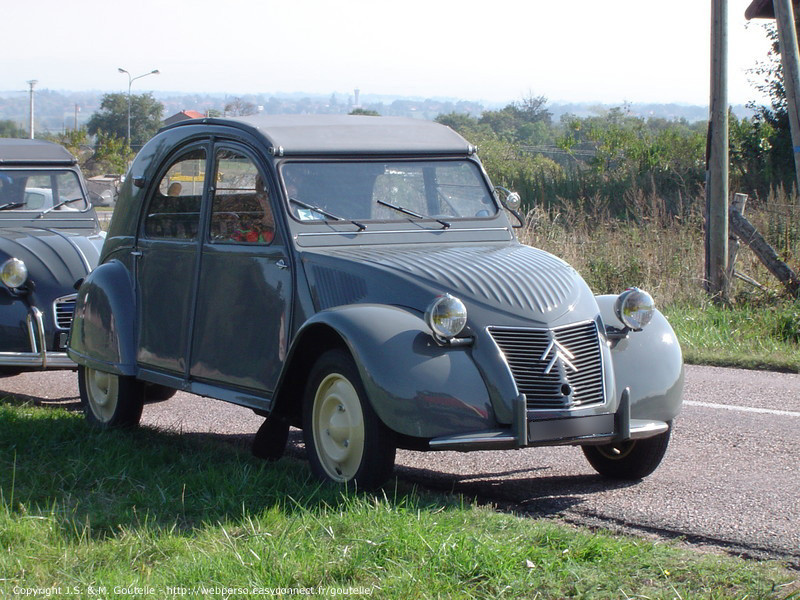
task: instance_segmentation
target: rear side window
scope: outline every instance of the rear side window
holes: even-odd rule
[[[161,178],[150,201],[145,220],[145,237],[153,239],[167,239],[194,240],[198,237],[201,202],[204,186],[206,159],[206,152],[203,148],[193,150],[180,156],[173,161]]]

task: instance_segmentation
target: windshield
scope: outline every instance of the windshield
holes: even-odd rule
[[[26,170],[0,169],[0,210],[29,211],[41,212],[50,210],[61,211],[76,211],[88,208],[88,203],[81,188],[77,173],[71,170]]]
[[[433,219],[448,225],[440,219],[487,218],[497,214],[497,207],[477,164],[468,160],[397,161],[350,161],[286,162],[280,170],[289,201],[289,210],[294,218],[301,221],[355,220],[362,221],[404,221],[420,219]]]

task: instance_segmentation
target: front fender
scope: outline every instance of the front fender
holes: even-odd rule
[[[679,413],[682,403],[684,372],[681,348],[672,328],[662,313],[656,311],[650,323],[642,331],[632,332],[612,346],[611,353],[616,389],[621,391],[626,387],[630,387],[631,418],[670,421]],[[615,295],[596,296],[605,326],[624,327],[614,312]]]
[[[134,327],[136,320],[133,287],[126,267],[116,259],[99,266],[88,275],[81,286],[78,293],[71,330],[68,354],[76,363],[120,375],[134,375],[136,366],[135,336]]]
[[[318,313],[303,326],[296,339],[302,338],[304,332],[323,324],[336,332],[348,347],[356,363],[370,401],[379,418],[391,429],[400,434],[421,438],[427,438],[493,428],[497,426],[486,386],[473,360],[470,347],[442,347],[435,342],[420,315],[392,306],[363,304],[342,306]]]

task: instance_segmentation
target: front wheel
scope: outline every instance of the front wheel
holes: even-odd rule
[[[644,478],[654,472],[661,462],[666,452],[669,443],[671,427],[664,433],[650,438],[638,440],[631,440],[596,446],[583,446],[582,450],[587,460],[598,473],[609,478],[625,480],[636,480]]]
[[[391,432],[380,420],[369,403],[356,366],[350,354],[338,349],[326,352],[315,363],[304,395],[303,416],[304,438],[312,470],[321,479],[342,483],[352,482],[360,489],[375,489],[387,480],[394,466],[395,448]]]
[[[111,428],[134,427],[138,425],[142,412],[144,400],[143,385],[133,377],[120,376],[100,371],[84,366],[79,366],[78,374],[81,403],[88,422],[95,426],[106,429]]]

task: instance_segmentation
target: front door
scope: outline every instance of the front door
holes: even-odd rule
[[[137,247],[140,254],[137,260],[139,326],[139,340],[138,361],[141,365],[181,376],[186,375],[189,338],[200,243],[201,208],[205,185],[205,177],[208,149],[206,145],[194,145],[186,148],[170,160],[157,178],[157,183],[150,191]]]
[[[274,219],[275,186],[245,148],[235,144],[220,143],[215,146],[213,166],[214,179],[210,191],[210,218],[206,236],[202,244],[202,256],[192,340],[190,374],[192,380],[250,390],[269,398],[274,390],[287,350],[292,279],[285,239]]]

